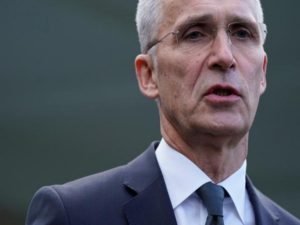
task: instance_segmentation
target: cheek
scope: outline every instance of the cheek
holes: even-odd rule
[[[159,98],[162,105],[162,107],[174,107],[174,105],[173,105],[177,100],[181,92],[181,82],[180,82],[182,75],[182,71],[176,66],[169,61],[163,60],[161,60],[157,67],[158,81]],[[171,106],[166,106],[169,105]]]
[[[258,51],[260,52],[254,51],[256,52],[249,52],[249,53],[246,58],[244,56],[244,59],[242,63],[241,70],[242,74],[244,74],[244,79],[245,79],[247,84],[248,84],[249,91],[254,94],[259,95],[261,94],[261,85],[265,78],[264,79],[265,74],[264,67],[264,56],[263,51]]]
[[[184,98],[191,98],[195,90],[199,84],[200,77],[203,72],[204,60],[203,54],[201,55],[195,56],[191,58],[192,57],[187,57],[187,55],[178,54],[169,60],[169,64],[163,66],[167,66],[163,68],[168,68],[168,72],[174,77],[172,77],[178,84],[182,93],[180,93],[186,97]]]
[[[263,86],[265,82],[265,78],[264,77],[265,75],[263,70],[262,65],[259,65],[253,72],[252,81],[251,81],[253,85],[253,93],[254,93],[259,97],[263,92],[264,91]]]
[[[172,91],[175,95],[176,92],[177,94],[181,92],[183,90],[180,90],[186,86],[187,78],[188,78],[187,74],[189,74],[189,67],[186,63],[181,60],[178,60],[178,57],[174,56],[166,55],[162,55],[158,60],[158,64],[157,68],[159,81],[159,85],[164,85],[160,88],[162,92],[164,88],[169,91],[168,92]]]
[[[261,94],[261,85],[262,79],[264,75],[263,68],[263,63],[257,60],[256,59],[256,63],[250,63],[244,72],[243,70],[243,74],[245,74],[244,79],[245,84],[247,92],[247,100],[248,110],[252,116],[250,116],[254,118],[258,105]]]
[[[177,55],[162,55],[158,62],[157,66],[158,82],[159,93],[160,105],[163,111],[170,112],[167,114],[178,113],[183,113],[191,107],[191,104],[193,89],[198,72],[195,68],[198,64],[192,60],[187,60],[186,57],[180,57]]]

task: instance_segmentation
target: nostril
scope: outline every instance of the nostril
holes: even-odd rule
[[[209,61],[209,65],[210,69],[221,71],[227,71],[227,70],[235,68],[235,64],[236,65],[234,58],[233,60],[233,57],[228,57],[220,55],[214,55],[213,57],[212,55]]]
[[[235,67],[233,63],[231,64],[227,64],[215,63],[217,64],[213,64],[211,67],[211,69],[221,71],[226,71],[230,69],[233,69]]]

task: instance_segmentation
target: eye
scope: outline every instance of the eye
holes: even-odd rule
[[[248,30],[244,28],[242,28],[235,30],[229,32],[233,35],[233,36],[239,39],[248,39],[252,37],[253,36],[251,32]]]
[[[256,38],[256,32],[254,32],[255,29],[245,25],[241,24],[231,24],[229,27],[229,32],[231,35],[233,37],[239,40],[252,40]]]
[[[184,37],[184,38],[192,41],[196,41],[202,38],[203,36],[203,34],[199,31],[191,31],[193,32],[188,32]]]
[[[194,42],[199,41],[204,39],[208,36],[207,33],[203,27],[199,26],[193,26],[185,31],[182,35],[182,39],[185,41],[189,41]]]

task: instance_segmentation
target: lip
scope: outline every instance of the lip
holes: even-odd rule
[[[242,97],[241,93],[235,88],[233,86],[225,84],[216,84],[218,85],[214,85],[207,90],[203,96],[205,100],[211,103],[216,104],[232,104],[240,100]],[[216,93],[217,90],[224,90],[231,94],[225,95],[221,95]]]
[[[230,85],[218,84],[216,85],[215,85],[209,88],[208,91],[206,91],[204,95],[207,95],[214,94],[215,91],[219,89],[227,90],[231,92],[231,95],[234,95],[241,96],[240,92],[235,88]]]

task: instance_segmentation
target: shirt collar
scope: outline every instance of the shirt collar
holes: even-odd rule
[[[198,167],[195,164],[182,154],[174,149],[166,143],[164,139],[162,139],[155,153],[166,184],[166,185],[173,208],[174,209],[178,206],[196,191],[200,187],[204,184],[212,180]],[[245,187],[246,183],[246,159],[240,169],[219,184],[228,192],[242,220],[244,220],[244,213],[246,189]]]
[[[234,173],[226,179],[223,181],[219,183],[228,193],[230,196],[235,206],[242,221],[244,221],[245,216],[244,211],[245,211],[246,185],[246,170],[247,164],[246,160],[245,160],[241,167]]]

